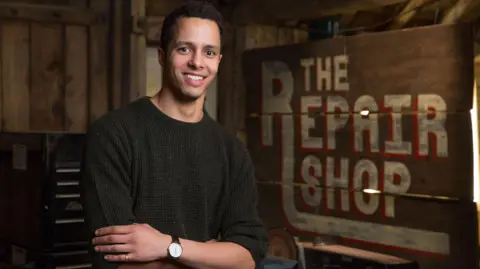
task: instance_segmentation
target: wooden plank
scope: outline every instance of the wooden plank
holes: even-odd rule
[[[219,65],[217,77],[217,88],[222,90],[218,91],[218,122],[223,125],[227,131],[234,133],[235,128],[234,115],[233,111],[237,106],[233,106],[234,94],[235,96],[234,87],[234,70],[235,61],[234,57],[235,49],[235,27],[229,23],[226,23],[222,40],[222,59]]]
[[[409,192],[413,194],[440,196],[471,200],[473,191],[472,174],[473,158],[471,154],[472,142],[471,126],[469,110],[472,106],[473,86],[473,71],[470,35],[463,25],[433,27],[385,34],[365,35],[348,39],[336,39],[305,44],[253,50],[244,54],[248,114],[251,118],[247,127],[248,145],[255,160],[258,179],[269,178],[279,166],[272,167],[267,163],[277,156],[296,163],[292,168],[298,171],[306,151],[321,157],[321,161],[325,166],[326,156],[345,157],[352,163],[346,169],[351,172],[354,164],[363,158],[374,159],[381,170],[385,161],[401,161],[413,175]],[[335,77],[328,76],[330,82],[342,82],[341,77],[348,77],[341,89],[333,83],[322,83],[335,90],[319,91],[306,88],[304,81],[307,74],[301,66],[301,59],[315,59],[334,56],[349,60],[346,68],[334,69]],[[433,42],[446,36],[458,36],[431,50],[418,49]],[[292,150],[288,156],[271,146],[282,144]],[[403,45],[401,53],[383,49],[393,47],[390,42]],[[282,122],[274,121],[274,113],[286,118]],[[435,68],[430,69],[433,58],[436,62]],[[306,80],[314,82],[315,73]],[[282,134],[287,140],[278,139],[277,134]],[[364,115],[359,113],[365,110],[370,114]],[[415,39],[415,46],[408,43]],[[341,167],[332,163],[329,167]],[[269,156],[268,150],[273,150]]]
[[[470,30],[463,25],[448,25],[362,35],[307,43],[250,50],[242,54],[247,100],[247,145],[255,167],[260,199],[259,204],[261,218],[268,227],[284,227],[296,236],[303,236],[310,241],[316,234],[339,236],[343,245],[379,252],[419,262],[422,269],[447,268],[472,268],[477,262],[477,215],[473,197],[473,166],[471,121],[469,111],[472,106],[473,74],[473,44]]]
[[[146,41],[147,37],[145,35],[141,35],[131,32],[129,42],[130,40],[130,60],[129,62],[131,67],[130,72],[130,97],[129,101],[132,101],[144,96],[146,96],[147,92],[146,77]],[[130,0],[130,15],[136,18],[141,18],[145,17],[146,7],[145,9],[146,0]]]
[[[88,109],[89,105],[88,92],[88,28],[81,26],[65,26],[65,59],[66,63],[65,94],[65,131],[72,132],[82,132],[86,130],[88,126]]]
[[[284,181],[283,185],[277,184],[256,184],[260,194],[259,201],[259,212],[267,228],[285,227],[295,236],[299,237],[300,241],[312,241],[314,237],[321,235],[329,235],[334,237],[339,244],[357,248],[386,254],[418,262],[421,269],[456,268],[474,268],[478,265],[477,246],[476,229],[477,222],[475,205],[472,201],[463,203],[448,201],[441,202],[432,200],[415,199],[407,197],[393,197],[386,195],[376,195],[353,192],[348,195],[357,201],[352,213],[347,218],[337,213],[324,214],[323,204],[317,208],[306,208],[298,191],[299,187],[295,187]],[[394,200],[395,204],[395,218],[387,218],[383,215],[385,202]],[[373,214],[369,215],[362,214],[358,209],[372,208],[377,209]]]
[[[238,135],[244,141],[246,141],[245,134],[245,113],[246,91],[241,62],[242,56],[245,50],[256,48],[265,48],[269,47],[303,42],[308,39],[308,34],[305,30],[298,29],[279,27],[264,25],[249,25],[247,26],[234,28],[234,48],[232,54],[225,57],[233,57],[234,62],[232,67],[233,83],[229,79],[226,84],[218,87],[223,89],[230,88],[232,92],[231,103],[228,107],[231,119],[229,130]]]
[[[293,20],[312,20],[327,16],[348,13],[353,13],[360,10],[366,10],[396,4],[405,3],[409,0],[346,0],[342,1],[332,0],[313,1],[309,0],[299,0],[295,1],[287,0],[266,0],[262,1],[252,0],[242,0],[235,4],[235,11],[232,19],[235,24],[251,23],[268,24],[276,24],[280,21]]]
[[[472,148],[471,122],[469,112],[457,113],[440,112],[432,119],[427,113],[399,114],[370,114],[368,118],[359,114],[297,115],[285,115],[274,117],[265,115],[247,120],[248,147],[256,168],[256,177],[258,181],[266,182],[279,181],[281,174],[290,168],[294,171],[291,175],[296,183],[308,182],[312,185],[358,191],[369,189],[400,195],[434,196],[444,198],[473,200],[473,158],[471,154]],[[371,168],[372,178],[369,185],[355,183],[360,172],[365,166]],[[307,172],[314,167],[312,162],[319,164],[314,178]]]
[[[3,60],[2,62],[3,56],[2,57],[3,51],[3,47],[4,46],[0,45],[0,132],[4,131],[3,130],[3,118],[4,120],[3,113],[3,77],[2,79],[3,74],[2,70]],[[4,25],[0,24],[0,44],[4,44],[3,41],[2,35],[3,33],[3,26]],[[2,228],[0,225],[0,229]]]
[[[65,107],[63,82],[64,76],[63,45],[62,26],[53,24],[45,24],[33,23],[31,26],[31,42],[30,46],[31,52],[31,65],[32,79],[30,91],[30,131],[40,132],[45,131],[61,131],[64,129],[65,115]]]
[[[244,53],[244,72],[248,89],[247,114],[289,113],[294,109],[298,110],[301,95],[320,96],[335,94],[344,98],[348,105],[347,112],[364,110],[364,106],[369,106],[370,112],[385,111],[381,108],[385,98],[408,98],[409,102],[404,104],[401,111],[424,111],[432,109],[418,102],[422,100],[439,101],[435,106],[436,111],[469,111],[472,106],[473,74],[473,45],[470,27],[462,25],[448,26],[443,25],[404,30],[337,38],[329,40],[286,46],[251,50]],[[276,99],[277,107],[264,103],[260,111],[262,94],[266,96],[272,95],[267,87],[263,93],[257,87],[263,83],[270,83],[271,79],[279,77],[275,73],[281,74],[283,81],[279,79],[272,86],[274,91],[284,86],[286,91]]]
[[[29,27],[27,23],[9,23],[5,22],[1,24],[1,46],[2,86],[2,113],[3,131],[8,132],[24,132],[30,130],[30,111],[29,107],[30,93],[30,54],[29,45],[30,41],[29,32]]]
[[[160,0],[162,1],[156,0],[146,0],[145,2],[146,6],[145,11],[146,9],[146,15],[149,16],[166,16],[172,12],[174,10],[184,4],[188,2],[190,0]],[[210,0],[207,2],[215,4],[213,5],[218,5],[218,0]]]
[[[423,8],[430,4],[438,2],[438,0],[410,0],[399,13],[392,22],[389,26],[390,31],[391,30],[396,29],[401,29],[417,15],[417,13],[421,12]]]
[[[112,14],[113,12],[113,21],[111,30],[113,35],[113,39],[111,40],[112,48],[112,91],[112,105],[111,109],[117,109],[121,107],[123,99],[122,97],[124,94],[122,91],[123,74],[122,74],[124,67],[124,63],[122,55],[125,45],[123,40],[124,32],[125,24],[123,18],[123,13],[126,5],[118,1],[113,1]]]
[[[89,28],[89,69],[90,80],[89,89],[89,100],[90,104],[89,109],[89,122],[92,122],[105,114],[109,109],[109,102],[108,71],[108,63],[109,59],[107,45],[108,47],[109,30],[108,21],[103,21]],[[97,0],[95,1],[90,1],[90,9],[95,12],[106,12],[110,8],[108,0]]]
[[[78,8],[74,8],[66,6],[33,4],[11,3],[0,3],[0,19],[4,20],[27,21],[32,22],[53,23],[87,25],[91,24],[95,22],[96,14],[87,9]]]
[[[480,1],[476,0],[460,0],[451,8],[447,11],[442,19],[442,24],[463,23],[468,22],[472,22],[480,17]]]

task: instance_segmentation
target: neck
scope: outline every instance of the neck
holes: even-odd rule
[[[157,94],[150,98],[154,105],[161,111],[168,116],[176,120],[192,123],[199,122],[203,117],[203,112],[204,98],[203,96],[192,102],[183,102],[177,99],[171,91],[171,90],[165,87],[163,87]]]

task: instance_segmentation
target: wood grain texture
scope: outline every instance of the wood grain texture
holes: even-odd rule
[[[85,132],[91,122],[103,115],[109,110],[109,57],[107,49],[107,42],[109,30],[108,20],[99,20],[96,24],[85,26],[58,23],[36,22],[0,22],[2,40],[1,49],[1,107],[2,130],[8,132],[70,132],[77,133]],[[92,2],[91,10],[100,13],[108,11],[110,7],[108,0]],[[86,1],[76,1],[72,6],[87,9]]]
[[[90,80],[89,91],[89,98],[90,102],[89,109],[89,121],[92,122],[105,114],[109,109],[109,90],[108,79],[109,75],[108,66],[108,47],[109,30],[108,21],[104,21],[89,28],[89,32],[90,36],[89,41],[89,62],[90,66],[89,71]],[[97,0],[90,2],[90,8],[96,12],[103,12],[108,11],[110,7],[108,0]]]
[[[392,115],[369,115],[377,118],[378,124],[367,133],[354,123],[363,120],[360,114],[350,115],[346,114],[338,115],[332,114],[313,117],[285,115],[273,118],[265,115],[247,120],[248,147],[256,168],[256,177],[259,182],[281,182],[282,162],[294,162],[293,182],[311,185],[360,191],[364,189],[373,189],[388,193],[388,176],[394,171],[388,166],[396,168],[394,185],[403,185],[405,189],[391,190],[395,194],[424,195],[473,200],[473,169],[472,138],[470,114],[466,113],[440,113],[436,116],[447,118],[444,125],[445,133],[437,134],[412,131],[423,129],[418,125],[419,119],[428,117],[425,113],[401,114],[402,132],[406,147],[400,149],[388,146],[392,143],[391,130]],[[374,165],[377,176],[369,184],[354,185],[354,172],[361,168],[362,163],[366,165]],[[301,139],[301,124],[305,125],[312,118],[316,124],[309,131],[310,136],[322,139],[318,147],[308,146]],[[312,182],[302,176],[303,169],[314,169],[309,163],[314,160],[320,162],[321,169],[316,175],[317,179]],[[328,128],[327,123],[338,119],[346,120],[336,131]],[[266,132],[273,132],[272,146],[265,145],[262,135]],[[271,127],[261,124],[268,120],[274,121]],[[283,148],[284,146],[292,147],[293,156]],[[341,179],[346,179],[343,184]]]
[[[365,10],[379,8],[383,6],[405,3],[409,0],[344,0],[340,1],[336,0],[299,0],[295,1],[287,0],[266,0],[262,1],[252,0],[241,0],[235,6],[235,11],[232,19],[236,24],[253,23],[274,25],[280,21],[293,20],[312,20],[327,16],[332,16],[344,13],[348,14],[361,10]]]
[[[285,227],[294,235],[304,242],[311,242],[316,235],[329,235],[334,237],[339,244],[360,249],[382,253],[413,261],[418,261],[421,269],[450,268],[476,268],[477,262],[477,239],[475,235],[477,230],[476,205],[472,202],[443,202],[402,197],[394,198],[396,209],[394,218],[386,218],[382,206],[386,199],[393,198],[386,195],[365,197],[365,201],[379,201],[379,208],[371,215],[362,214],[356,207],[351,209],[351,214],[343,214],[337,210],[326,214],[323,205],[316,208],[306,209],[299,196],[292,196],[293,188],[287,184],[278,184],[258,183],[257,187],[260,194],[259,207],[259,213],[267,228]],[[295,202],[294,207],[281,205],[283,203],[290,203],[292,198]],[[363,194],[354,192],[349,194],[353,198],[363,196]]]
[[[305,42],[308,37],[307,31],[289,28],[259,25],[235,26],[226,24],[224,35],[224,43],[222,53],[224,56],[220,64],[218,76],[219,99],[219,122],[223,125],[231,132],[235,134],[245,141],[245,112],[247,94],[245,86],[244,75],[242,68],[242,56],[245,50]]]
[[[25,23],[16,22],[14,23],[1,23],[2,34],[2,41],[1,45],[2,59],[2,119],[4,131],[17,131],[21,132],[30,130],[30,107],[29,103],[30,97],[30,45],[29,26]]]
[[[139,98],[147,95],[146,74],[146,48],[147,36],[143,35],[136,34],[131,32],[129,35],[130,49],[129,56],[130,54],[130,59],[129,63],[131,68],[130,71],[130,97],[129,101],[133,101]],[[137,18],[141,18],[145,16],[146,8],[145,10],[146,0],[131,0],[131,16],[135,16]]]
[[[362,107],[355,109],[353,104],[361,97],[367,95],[373,97],[380,109],[385,95],[411,95],[412,106],[406,107],[401,111],[419,111],[429,109],[425,107],[413,107],[414,101],[421,94],[433,93],[441,96],[447,104],[443,111],[467,111],[472,108],[473,74],[473,42],[470,28],[463,25],[456,27],[437,26],[354,36],[288,46],[257,49],[245,52],[243,60],[247,86],[253,94],[247,94],[247,114],[259,113],[258,99],[261,92],[254,88],[261,84],[262,62],[271,61],[280,61],[288,66],[292,72],[294,87],[293,95],[290,105],[298,107],[300,95],[323,96],[336,94],[345,98],[351,111],[361,111]],[[340,89],[340,84],[334,80],[338,77],[342,81],[346,80],[344,74],[348,74],[348,86],[351,90]],[[301,60],[311,61],[307,69],[301,66]],[[348,69],[343,69],[346,54],[348,58]],[[309,76],[308,82],[304,79],[307,71]],[[339,76],[334,72],[342,72]]]
[[[245,78],[247,115],[246,120],[247,145],[255,167],[260,199],[259,205],[261,217],[269,228],[284,226],[296,236],[301,236],[307,241],[318,235],[337,235],[343,245],[379,252],[419,262],[421,268],[474,268],[477,262],[477,215],[473,197],[473,147],[470,112],[473,93],[473,43],[470,29],[464,25],[449,25],[337,38],[315,42],[253,49],[243,53],[243,73]]]
[[[63,96],[63,77],[64,73],[62,29],[61,25],[32,23],[31,28],[31,72],[30,107],[31,111],[30,116],[30,130],[46,130],[59,131],[63,130],[65,118],[65,104]]]
[[[88,104],[88,80],[84,79],[88,77],[88,32],[86,27],[76,26],[67,26],[65,30],[65,53],[66,60],[65,97],[65,117],[64,128],[69,131],[74,132],[80,132],[87,129],[88,125],[88,108],[86,105],[80,106],[77,104]]]

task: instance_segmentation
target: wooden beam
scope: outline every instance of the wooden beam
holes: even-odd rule
[[[348,13],[353,13],[360,10],[367,10],[395,4],[405,3],[409,0],[345,0],[341,1],[335,0],[298,0],[294,1],[290,0],[244,0],[238,2],[234,12],[233,21],[236,23],[241,23],[276,24],[280,21],[289,20],[311,20],[326,16]]]
[[[480,17],[480,1],[476,0],[459,0],[456,5],[453,6],[445,15],[442,20],[442,24],[458,23],[463,22],[471,22]]]
[[[166,16],[175,9],[179,7],[185,3],[189,1],[190,0],[146,0],[146,15],[149,16]],[[210,2],[217,6],[218,1],[216,0],[211,0],[207,1]]]
[[[146,0],[130,0],[130,15],[132,18],[133,30],[130,34],[129,45],[130,43],[130,56],[129,61],[131,70],[130,71],[130,91],[129,102],[133,101],[146,95],[147,86],[146,85],[146,37],[144,32],[137,33],[133,31],[138,30],[145,30],[143,29],[135,29],[135,27],[141,28],[137,23],[145,18],[146,6]]]
[[[97,14],[91,10],[84,8],[79,8],[67,6],[42,5],[26,4],[4,3],[0,3],[0,20],[7,20],[24,21],[58,23],[81,25],[89,25],[95,23],[96,18],[102,14]]]
[[[410,0],[401,11],[397,17],[395,17],[395,18],[389,27],[390,30],[399,29],[403,28],[404,26],[414,18],[416,14],[420,12],[423,8],[423,7],[432,3],[437,2],[437,0]]]

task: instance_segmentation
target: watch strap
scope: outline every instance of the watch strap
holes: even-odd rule
[[[171,255],[170,250],[170,246],[173,244],[178,244],[180,247],[181,249],[181,244],[178,236],[171,235],[171,239],[172,237],[171,243],[167,249],[168,257],[173,260],[178,260],[179,257],[175,257]]]
[[[171,236],[172,240],[171,243],[175,243],[180,244],[180,241],[178,236],[172,235]]]

